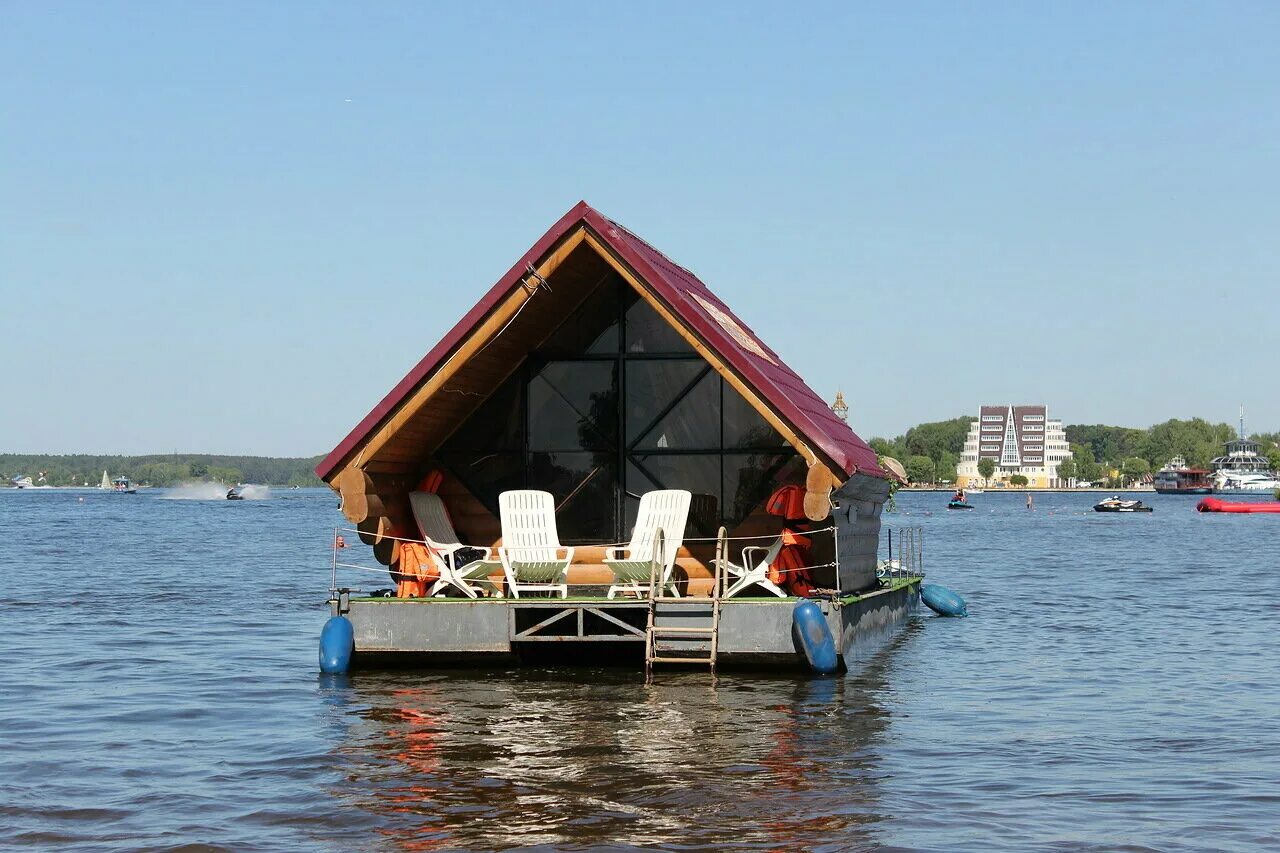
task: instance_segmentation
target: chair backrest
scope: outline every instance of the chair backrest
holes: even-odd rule
[[[417,491],[410,493],[410,501],[414,517],[420,532],[423,537],[435,544],[444,545],[460,544],[460,539],[451,524],[442,499],[435,493]]]
[[[520,561],[553,561],[557,559],[556,551],[560,548],[555,520],[554,499],[550,493],[537,490],[514,490],[501,493],[499,500],[503,547],[511,550],[512,559]]]
[[[758,564],[757,562],[756,569],[762,565],[766,568],[772,565],[777,559],[785,543],[785,536],[779,535],[770,545],[764,556]]]
[[[666,569],[671,567],[682,544],[691,502],[691,492],[683,490],[657,490],[642,494],[636,522],[629,547],[631,560],[647,560],[653,558],[657,530],[662,529],[664,536],[664,551],[659,560]]]

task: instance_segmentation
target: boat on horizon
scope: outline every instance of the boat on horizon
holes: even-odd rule
[[[122,476],[111,481],[111,490],[116,493],[123,494],[136,494],[138,488],[133,485],[129,478]]]
[[[1280,488],[1280,480],[1271,469],[1270,460],[1260,453],[1261,443],[1246,438],[1244,424],[1244,409],[1241,405],[1237,438],[1224,444],[1226,453],[1212,460],[1213,473],[1212,478],[1213,494],[1254,494],[1262,492],[1273,492]]]
[[[1188,494],[1207,495],[1213,491],[1213,483],[1209,478],[1210,470],[1190,467],[1182,456],[1175,456],[1162,468],[1156,474],[1153,481],[1153,486],[1156,492],[1162,494]]]

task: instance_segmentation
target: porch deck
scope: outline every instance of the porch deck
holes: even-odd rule
[[[332,613],[347,615],[355,629],[354,667],[392,663],[471,664],[490,662],[515,662],[552,653],[569,661],[590,656],[595,661],[642,665],[648,601],[587,596],[564,598],[437,598],[403,599],[350,597],[344,593],[330,601]],[[784,669],[804,667],[807,661],[792,628],[792,612],[800,598],[740,598],[722,600],[719,630],[719,657],[724,665]],[[917,606],[920,577],[889,579],[880,589],[818,601],[846,667],[878,645],[879,641]],[[708,597],[658,599],[654,624],[664,628],[705,628],[711,624],[712,602]],[[692,647],[699,640],[674,638],[665,641],[670,652]]]

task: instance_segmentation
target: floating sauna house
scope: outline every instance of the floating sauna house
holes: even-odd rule
[[[605,598],[614,577],[605,563],[605,546],[629,541],[642,494],[676,488],[691,493],[688,520],[674,570],[675,590],[656,603],[655,625],[717,626],[720,663],[795,665],[805,661],[791,622],[798,598],[759,588],[722,600],[717,621],[711,612],[717,531],[727,530],[729,561],[745,564],[742,547],[769,545],[788,523],[812,531],[804,561],[811,586],[830,592],[818,601],[842,655],[898,622],[918,599],[918,578],[876,579],[881,510],[892,476],[879,466],[876,454],[695,275],[583,201],[556,222],[315,469],[341,495],[343,511],[380,563],[396,570],[397,537],[419,539],[409,494],[427,487],[439,496],[462,543],[492,549],[502,544],[499,497],[508,490],[535,489],[551,493],[560,543],[574,546],[566,598],[512,597],[496,565],[487,595],[381,598],[336,593],[331,606],[354,624],[356,661],[416,655],[442,663],[505,657],[521,659],[552,651],[645,659],[649,602],[631,597]],[[802,498],[804,520],[792,521],[767,506],[785,485]],[[685,647],[707,644],[691,631]]]

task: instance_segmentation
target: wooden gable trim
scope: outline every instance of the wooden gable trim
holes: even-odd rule
[[[387,443],[453,377],[465,362],[479,351],[500,333],[532,295],[524,286],[517,284],[512,291],[459,346],[388,418],[381,423],[371,437],[355,449],[341,468],[335,470],[327,481],[334,489],[343,470],[355,467],[364,468],[376,463],[378,453]],[[540,276],[547,279],[586,239],[586,226],[580,226],[564,239],[535,269]]]

